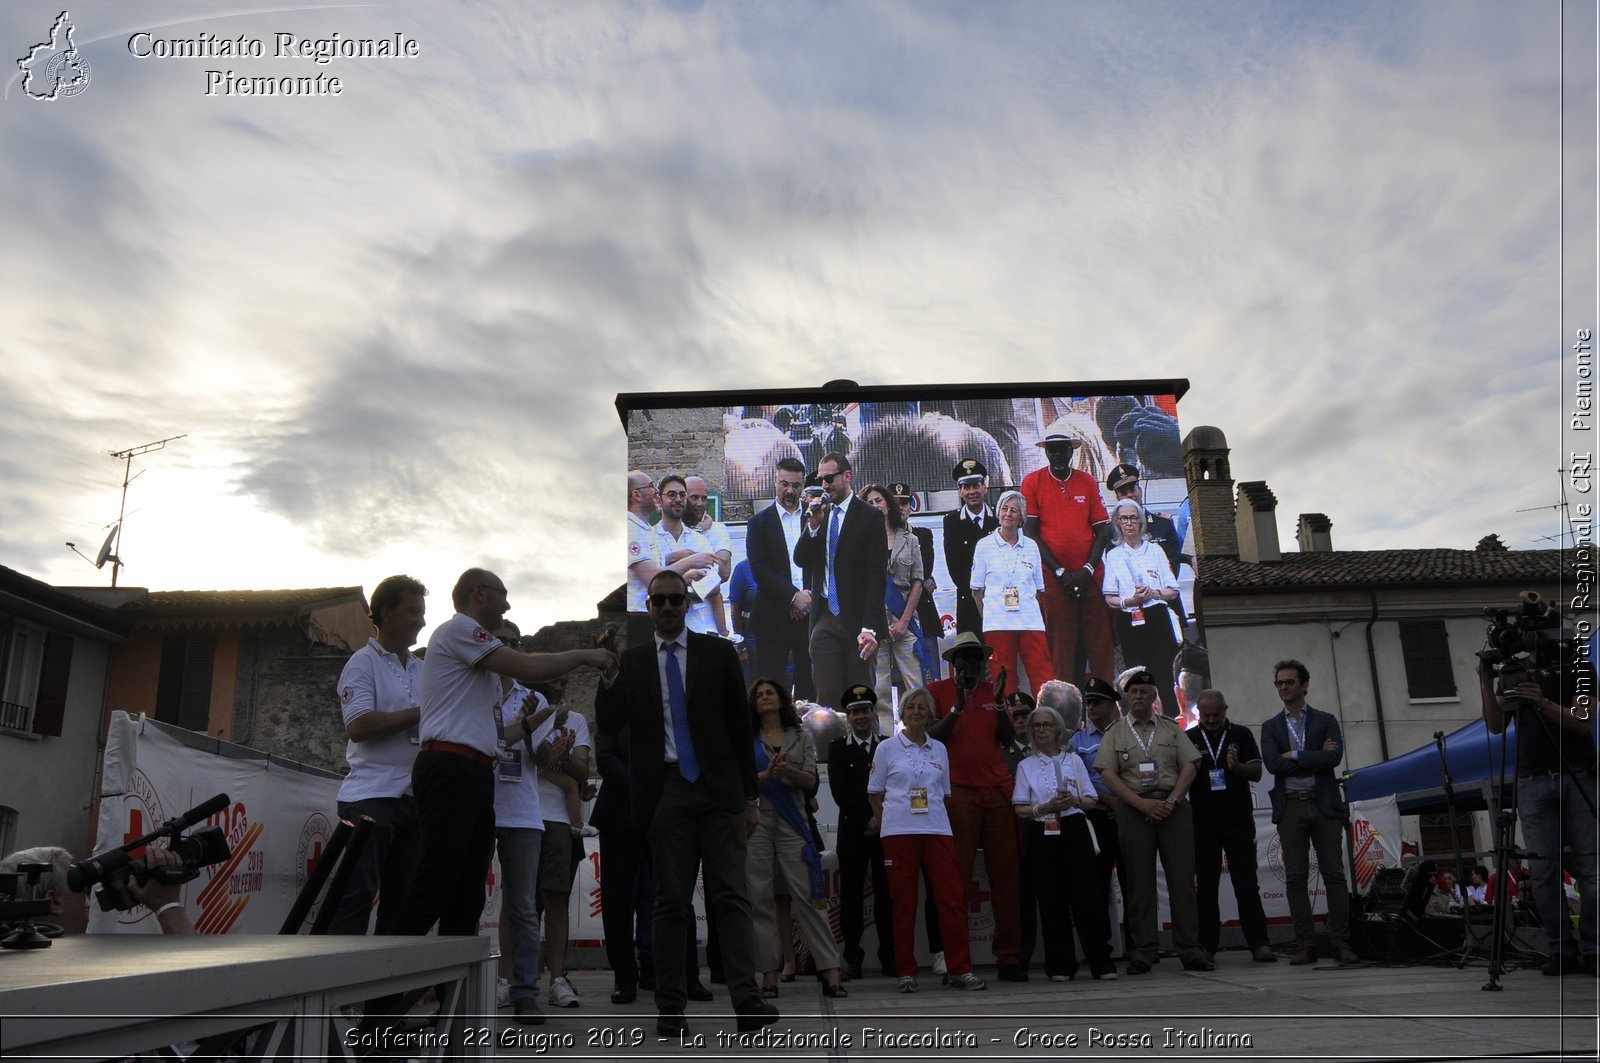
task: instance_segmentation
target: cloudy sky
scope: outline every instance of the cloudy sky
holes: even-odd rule
[[[121,583],[162,589],[363,585],[405,570],[432,585],[437,622],[456,572],[474,562],[498,568],[523,626],[586,615],[620,580],[625,435],[611,404],[618,391],[905,383],[1188,377],[1180,420],[1224,429],[1236,478],[1269,481],[1287,544],[1298,512],[1327,512],[1338,548],[1471,546],[1486,532],[1527,548],[1560,530],[1563,274],[1592,276],[1593,158],[1568,144],[1568,217],[1592,226],[1562,249],[1562,41],[1562,6],[1549,0],[1346,3],[648,3],[433,0],[353,6],[74,6],[75,42],[92,78],[82,93],[46,103],[28,98],[11,63],[0,113],[0,563],[59,585],[109,582],[62,543],[93,552],[116,514],[123,465],[106,452],[185,432],[187,437],[134,463]],[[274,60],[275,33],[327,36],[415,38],[415,59]],[[340,77],[342,96],[295,99],[207,96],[207,72]],[[157,39],[260,38],[267,58],[137,58],[128,45],[139,30]],[[5,5],[7,57],[27,55],[61,9],[23,1]],[[1566,70],[1568,107],[1592,106],[1593,55]]]

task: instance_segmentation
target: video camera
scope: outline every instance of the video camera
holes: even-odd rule
[[[72,865],[68,873],[68,884],[74,891],[85,892],[98,883],[102,885],[96,896],[102,911],[128,911],[139,903],[128,887],[131,878],[143,885],[152,880],[179,885],[197,877],[200,869],[229,859],[231,851],[221,828],[213,826],[197,830],[187,836],[182,831],[229,806],[227,794],[219,794],[168,822],[156,830],[116,848],[93,856]],[[132,858],[133,852],[162,837],[169,839],[169,848],[180,856],[181,865],[151,868],[145,857]]]
[[[1486,608],[1483,615],[1489,621],[1485,648],[1475,653],[1495,678],[1494,693],[1504,699],[1504,709],[1508,713],[1527,706],[1524,700],[1515,696],[1515,690],[1521,683],[1536,682],[1548,698],[1563,704],[1563,694],[1576,689],[1576,668],[1581,659],[1575,635],[1571,628],[1564,628],[1559,610],[1533,590],[1521,593],[1519,605],[1514,609]]]

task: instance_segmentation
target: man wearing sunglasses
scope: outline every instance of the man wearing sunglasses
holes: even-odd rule
[[[718,926],[725,978],[741,1031],[752,1031],[777,1020],[778,1011],[762,999],[755,975],[756,941],[746,883],[746,844],[758,818],[756,773],[744,681],[735,646],[726,640],[686,630],[688,588],[681,574],[663,569],[650,581],[647,603],[655,631],[650,639],[629,647],[605,677],[595,699],[599,727],[618,735],[627,727],[631,768],[633,821],[650,845],[657,886],[653,930],[658,1035],[680,1037],[688,1030],[684,1012],[688,997],[686,957],[692,946],[692,896],[697,872],[703,865],[706,902]]]
[[[794,548],[794,560],[805,572],[814,603],[811,611],[810,650],[818,703],[836,705],[848,685],[873,683],[872,664],[887,620],[883,604],[888,548],[882,515],[852,495],[853,472],[848,457],[832,451],[818,464],[817,476],[825,494],[809,504],[805,533]]]

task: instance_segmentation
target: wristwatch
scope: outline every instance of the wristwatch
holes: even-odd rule
[[[1169,795],[1165,800],[1166,804],[1172,807],[1176,807],[1179,799],[1175,796]]]

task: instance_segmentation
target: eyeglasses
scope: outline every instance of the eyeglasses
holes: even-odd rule
[[[1116,518],[1118,521],[1133,522],[1138,522],[1140,518],[1138,514],[1118,514]]]
[[[847,474],[843,471],[830,474],[819,474],[818,479],[821,484],[831,484],[837,478]]]
[[[1283,688],[1301,685],[1299,679],[1280,679],[1274,680],[1273,685],[1278,688]]]
[[[655,593],[648,596],[649,604],[657,608],[670,607],[675,608],[680,607],[686,602],[686,596],[681,593]]]
[[[495,585],[484,583],[480,583],[476,586],[492,591],[501,595],[507,595],[507,589],[502,585]]]
[[[1035,729],[1055,729],[1055,723],[1048,721],[1031,721],[1030,726]]]
[[[664,493],[664,497],[670,499],[687,498],[687,492],[682,490],[670,490]]]
[[[803,486],[803,481],[788,481],[780,479],[776,481],[777,487],[793,490],[800,490]]]

